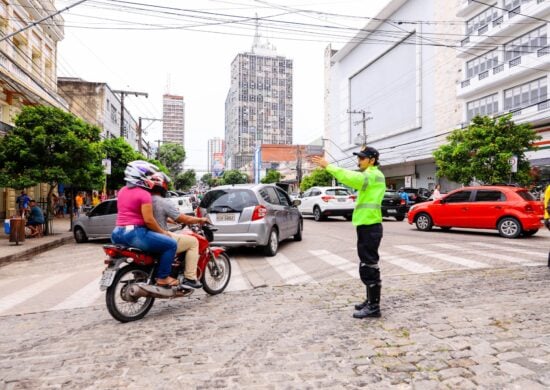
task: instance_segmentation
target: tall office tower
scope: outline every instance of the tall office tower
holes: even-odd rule
[[[262,43],[257,24],[254,40],[251,52],[241,53],[236,56],[231,65],[231,85],[225,102],[225,140],[226,144],[225,157],[226,166],[230,169],[239,169],[251,162],[257,146],[264,144],[292,144],[293,126],[293,102],[292,98],[293,88],[293,61],[277,54],[274,47],[267,41]]]
[[[184,147],[184,137],[185,135],[184,118],[185,105],[183,96],[165,94],[163,97],[163,143],[169,142],[178,144]]]
[[[223,172],[225,165],[224,150],[225,152],[225,143],[223,139],[218,137],[208,140],[208,149],[207,156],[208,160],[207,164],[208,168],[208,172],[212,174],[213,177],[217,177]]]

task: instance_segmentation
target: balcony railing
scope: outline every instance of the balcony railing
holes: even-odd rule
[[[461,46],[463,46],[467,45],[470,41],[470,37],[469,36],[465,38],[461,41]]]
[[[550,46],[545,46],[547,47],[542,48],[537,51],[537,57],[541,57],[545,55],[550,54]]]
[[[519,57],[517,57],[509,61],[509,67],[511,68],[513,67],[521,64],[521,56]]]
[[[479,80],[481,80],[489,76],[489,71],[487,70],[488,71],[480,72],[478,76]]]
[[[521,12],[521,6],[519,6],[513,9],[508,12],[508,19],[510,19],[517,15],[519,15]]]
[[[462,88],[466,87],[470,85],[470,80],[468,79],[469,80],[465,80],[461,82],[461,86]]]
[[[539,103],[537,107],[539,111],[541,111],[550,108],[550,101],[548,100],[545,101],[540,103]]]
[[[497,18],[492,21],[492,26],[495,27],[502,24],[504,19],[503,16],[501,16]]]
[[[518,116],[522,114],[522,110],[520,109],[513,109],[515,110],[510,110],[510,112],[512,115],[513,116]]]
[[[493,75],[501,72],[504,70],[504,64],[501,64],[493,68]]]
[[[481,35],[482,35],[488,31],[489,27],[488,25],[486,25],[482,26],[482,27],[478,29],[478,34]]]

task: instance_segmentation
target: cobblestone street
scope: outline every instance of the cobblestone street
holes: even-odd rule
[[[383,319],[357,320],[351,317],[353,303],[363,299],[363,288],[359,281],[266,288],[163,302],[158,300],[150,313],[140,322],[121,324],[112,319],[104,306],[3,317],[0,341],[0,389],[71,388],[277,388],[405,388],[430,389],[434,388],[541,389],[550,387],[550,274],[547,267],[524,267],[385,277],[383,292]]]

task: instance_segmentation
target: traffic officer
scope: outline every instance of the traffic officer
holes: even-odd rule
[[[386,188],[384,175],[379,169],[379,152],[373,147],[365,146],[358,152],[354,152],[358,159],[358,165],[359,171],[352,171],[329,164],[324,158],[316,156],[312,158],[312,162],[319,166],[324,168],[340,182],[359,191],[358,194],[352,220],[357,232],[357,249],[360,260],[359,275],[366,288],[367,296],[365,301],[355,306],[354,318],[381,317],[380,305],[381,285],[378,250],[383,235],[381,205]]]

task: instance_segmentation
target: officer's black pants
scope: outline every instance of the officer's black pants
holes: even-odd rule
[[[378,263],[379,261],[379,255],[378,250],[383,234],[383,228],[381,223],[378,224],[357,226],[357,245],[358,255],[360,259],[360,265],[359,272],[361,280],[367,287],[375,284],[381,284],[380,272]]]

